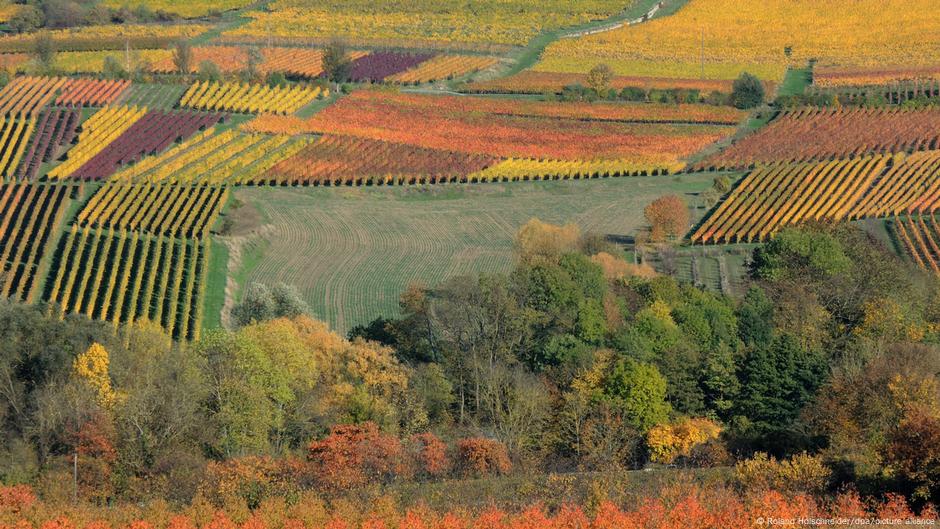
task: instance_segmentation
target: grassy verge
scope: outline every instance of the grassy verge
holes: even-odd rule
[[[480,479],[449,480],[432,483],[414,483],[391,486],[386,492],[402,506],[425,505],[437,511],[456,510],[480,511],[492,506],[513,511],[535,504],[540,504],[548,510],[554,510],[566,504],[594,507],[601,501],[609,500],[628,508],[634,508],[645,498],[659,495],[662,490],[668,487],[697,484],[707,487],[728,484],[730,480],[730,468],[705,469],[677,469],[655,468],[649,470],[610,472],[589,472],[523,475]]]
[[[208,271],[208,275],[204,280],[206,284],[202,329],[208,330],[221,328],[221,314],[225,299],[225,290],[229,255],[227,246],[219,241],[216,237],[212,236],[210,240],[210,255]]]
[[[805,68],[791,68],[787,70],[784,80],[779,87],[777,91],[777,96],[785,96],[800,95],[804,93],[806,89],[812,82],[812,70],[809,66]]]

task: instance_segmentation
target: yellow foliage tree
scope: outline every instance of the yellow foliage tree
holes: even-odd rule
[[[831,476],[831,470],[824,465],[821,456],[811,456],[805,453],[796,455],[789,459],[779,461],[765,453],[758,452],[752,458],[739,462],[735,467],[735,480],[746,490],[774,490],[793,493],[806,492],[818,492],[824,490]]]
[[[647,435],[647,442],[650,452],[651,460],[658,463],[667,464],[671,463],[681,456],[689,456],[693,448],[712,439],[716,439],[721,431],[721,427],[713,421],[703,418],[688,418],[676,423],[659,425],[652,428]]]
[[[600,252],[590,258],[593,262],[602,268],[605,278],[610,281],[616,281],[632,277],[637,277],[646,279],[650,279],[658,275],[654,269],[646,263],[635,265],[612,255],[606,252]]]
[[[559,226],[543,222],[534,218],[526,223],[518,232],[516,240],[516,247],[520,260],[527,263],[549,262],[556,261],[564,253],[574,251],[578,246],[581,236],[580,228],[573,224]]]
[[[118,393],[112,388],[109,371],[109,352],[100,344],[95,342],[83,353],[76,357],[73,363],[73,372],[75,376],[84,381],[95,390],[99,404],[107,408],[113,407],[120,399]]]

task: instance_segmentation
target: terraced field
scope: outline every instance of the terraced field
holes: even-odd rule
[[[576,222],[583,230],[613,235],[632,235],[643,225],[642,208],[663,193],[698,193],[710,187],[713,175],[697,174],[679,177],[636,177],[587,181],[524,182],[520,183],[401,188],[237,188],[232,196],[246,205],[229,213],[235,221],[232,235],[224,238],[233,256],[233,277],[239,291],[250,281],[296,284],[317,315],[342,332],[381,315],[396,315],[398,295],[409,282],[418,281],[433,285],[448,277],[477,272],[508,272],[512,263],[512,240],[517,229],[532,217],[555,223]],[[695,195],[686,196],[693,205],[699,202]]]

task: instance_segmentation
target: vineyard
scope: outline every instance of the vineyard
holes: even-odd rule
[[[124,106],[107,107],[96,113],[82,124],[82,131],[78,134],[77,145],[68,151],[66,161],[49,171],[48,177],[55,179],[68,178],[74,174],[93,158],[104,150],[127,130],[147,113],[147,108]]]
[[[38,121],[37,127],[24,156],[17,169],[15,177],[19,180],[35,180],[38,176],[41,164],[50,161],[58,155],[59,151],[70,144],[76,135],[81,112],[80,108],[57,108],[44,111]]]
[[[471,4],[447,0],[440,2],[421,0],[405,3],[376,3],[365,0],[316,2],[311,0],[278,0],[270,4],[270,9],[251,13],[252,22],[226,32],[224,36],[234,39],[256,38],[262,41],[273,34],[281,38],[320,39],[327,40],[339,34],[352,42],[380,47],[423,47],[443,46],[490,50],[504,50],[511,46],[523,45],[540,32],[610,17],[625,8],[623,3],[610,0],[585,0],[575,4],[562,0],[548,0],[537,3],[485,0]]]
[[[200,24],[106,24],[52,30],[49,33],[58,51],[83,51],[124,50],[129,46],[135,49],[150,49],[165,48],[182,39],[194,37],[209,30],[211,26]],[[0,36],[0,53],[20,53],[33,51],[36,35],[25,33]]]
[[[892,225],[896,239],[900,242],[908,256],[921,268],[940,274],[940,227],[935,216],[931,215],[899,215],[894,217]]]
[[[39,264],[46,252],[55,228],[59,223],[71,200],[80,194],[80,189],[71,185],[11,183],[0,185],[0,261],[3,267],[0,276],[0,295],[26,301],[33,301],[35,292],[39,287],[37,283]]]
[[[489,184],[497,190],[479,195],[497,203],[509,184],[551,187],[585,179],[584,189],[618,190],[619,196],[588,195],[611,212],[654,189],[695,187],[695,225],[687,239],[702,244],[764,241],[793,223],[897,217],[897,240],[907,240],[927,269],[940,256],[925,251],[937,235],[914,228],[930,227],[940,196],[940,111],[923,102],[940,98],[940,75],[932,61],[933,23],[898,10],[882,15],[903,29],[862,35],[857,28],[874,4],[864,0],[829,31],[806,36],[807,19],[825,17],[803,0],[748,6],[721,0],[692,0],[674,14],[625,25],[601,21],[621,14],[622,5],[606,0],[572,3],[553,0],[538,7],[487,0],[481,5],[435,4],[433,22],[428,0],[399,5],[341,1],[275,0],[262,8],[237,1],[186,5],[143,0],[133,4],[185,17],[201,17],[214,10],[240,9],[220,22],[93,25],[50,31],[58,74],[16,75],[0,91],[0,195],[14,207],[0,210],[0,251],[6,270],[3,296],[57,302],[63,311],[117,323],[143,319],[156,321],[179,339],[193,339],[201,332],[210,239],[228,201],[243,186],[274,186],[335,188],[321,193],[372,192],[371,187],[462,195],[463,191],[430,191],[431,184]],[[745,68],[758,75],[770,99],[788,68],[812,57],[820,59],[808,76],[807,96],[835,94],[846,106],[782,108],[759,114],[731,106],[732,79]],[[18,35],[0,36],[0,63],[10,71],[45,72],[28,52],[33,41]],[[307,290],[308,300],[325,311],[340,306],[354,316],[335,318],[334,323],[361,322],[360,313],[341,288],[328,281],[326,290]],[[600,61],[613,68],[598,95],[618,91],[620,101],[569,100],[567,86],[594,87],[587,71]],[[338,84],[326,78],[324,45],[341,33],[349,46]],[[506,229],[513,221],[497,222],[499,237],[479,243],[499,250],[482,258],[485,267],[505,262]],[[179,72],[172,45],[181,38],[191,39],[188,75]],[[705,187],[721,171],[746,172],[729,190]],[[248,251],[266,278],[267,241],[254,240]],[[345,198],[325,207],[350,227],[365,222],[347,215]],[[349,240],[318,234],[315,252],[334,251]],[[761,26],[780,16],[782,21],[757,38],[731,28]],[[128,72],[109,80],[103,72],[108,56]],[[398,227],[412,235],[432,228],[413,218]],[[401,230],[395,242],[422,255],[434,253],[412,245]],[[214,255],[213,274],[224,274],[227,251]],[[390,211],[392,220],[408,209],[410,196]],[[319,212],[303,212],[304,222],[325,223]],[[888,62],[885,50],[873,50],[876,42],[896,45]],[[802,45],[789,50],[787,35],[803,35]],[[289,232],[285,216],[279,220],[275,239]],[[225,277],[219,277],[211,297],[221,299]],[[567,206],[539,192],[551,207],[567,211]],[[219,74],[206,78],[205,61],[216,65]],[[548,219],[552,214],[532,204],[530,211]],[[432,282],[445,276],[437,269],[423,277]],[[275,205],[257,197],[267,217]],[[467,213],[477,208],[475,196],[462,205]],[[709,19],[706,34],[689,29]],[[561,31],[583,24],[598,31]],[[100,78],[79,77],[70,72],[95,72]],[[602,213],[584,209],[582,219]],[[289,241],[305,248],[308,239]]]
[[[674,15],[601,33],[557,41],[548,46],[535,70],[548,72],[585,73],[597,63],[607,63],[619,75],[686,78],[733,79],[745,70],[765,80],[781,81],[789,65],[805,65],[809,59],[817,59],[820,65],[848,65],[860,67],[880,67],[886,64],[907,67],[920,67],[936,63],[940,57],[940,19],[920,15],[934,5],[932,0],[842,0],[821,4],[813,0],[768,0],[760,2],[740,2],[733,0],[691,0]]]
[[[184,140],[196,132],[208,128],[225,119],[224,115],[214,113],[172,112],[153,111],[136,120],[102,149],[91,157],[70,175],[73,179],[98,180],[103,179],[117,171],[121,167],[138,162],[145,155],[152,155],[163,151],[172,144]]]
[[[179,106],[201,110],[224,111],[243,113],[262,113],[291,114],[318,98],[327,97],[329,91],[321,91],[319,87],[296,87],[286,88],[244,83],[217,83],[204,82],[195,84],[183,95]]]
[[[58,304],[64,312],[83,314],[90,318],[117,323],[146,320],[160,324],[176,339],[196,339],[200,334],[209,244],[206,240],[193,239],[189,240],[142,232],[87,226],[83,228],[74,223],[62,240],[54,258],[44,299]]]
[[[561,93],[566,86],[578,85],[587,86],[587,75],[583,73],[564,73],[526,70],[512,76],[474,82],[469,85],[468,90],[475,93],[523,93],[528,94]],[[717,92],[730,93],[732,89],[731,80],[711,79],[687,79],[659,77],[615,76],[611,79],[610,88],[620,90],[628,87],[649,90],[674,89],[696,91],[703,93]]]
[[[494,163],[494,159],[485,155],[471,154],[416,147],[376,140],[330,135],[324,135],[315,142],[268,170],[264,179],[280,183],[330,185],[355,184],[433,183],[467,181],[469,175]]]
[[[202,239],[208,235],[208,230],[216,220],[228,195],[227,190],[216,186],[181,186],[150,184],[133,185],[125,184],[108,184],[96,193],[76,218],[80,227],[103,227],[118,230],[137,230],[158,235]]]
[[[875,68],[818,67],[813,70],[813,84],[819,87],[868,86],[886,85],[910,81],[940,81],[940,67],[934,66],[924,67],[898,68],[900,67]]]
[[[867,154],[905,152],[940,148],[940,109],[911,110],[858,108],[845,110],[804,108],[785,112],[766,127],[717,154],[695,165],[694,169],[743,168],[755,163],[796,162],[852,157]]]
[[[128,7],[133,8],[145,7],[153,11],[171,13],[186,18],[195,18],[204,16],[214,12],[221,12],[245,7],[250,4],[252,0],[189,0],[182,2],[171,0],[134,0],[129,2],[125,0],[104,0],[102,4],[114,8]]]
[[[598,117],[578,115],[578,109],[541,103],[520,104],[515,112],[506,108],[514,103],[500,100],[360,91],[352,94],[317,114],[308,121],[308,130],[333,133],[443,150],[502,157],[564,159],[630,159],[634,165],[646,164],[649,168],[673,166],[682,158],[730,134],[734,128],[720,125],[676,124],[670,122],[677,114],[655,107],[641,108],[635,113],[630,109],[598,107]],[[720,121],[729,119],[723,110],[713,114],[706,108],[703,114]]]
[[[150,157],[115,174],[112,179],[116,181],[185,184],[235,184],[256,182],[268,169],[302,149],[311,140],[280,135],[248,134],[230,130],[215,135],[215,129],[208,129],[173,147],[158,156]]]
[[[904,213],[931,213],[940,208],[940,151],[929,151],[906,155],[879,155],[815,163],[769,165],[750,172],[690,236],[692,243],[749,242],[765,240],[785,226],[810,221],[835,221],[892,216]]]
[[[497,63],[498,59],[494,57],[463,55],[439,55],[424,61],[410,69],[385,77],[384,81],[405,84],[416,84],[432,82],[440,80],[457,78],[489,68]]]

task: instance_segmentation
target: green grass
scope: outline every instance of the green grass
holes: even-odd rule
[[[306,105],[297,111],[295,115],[302,118],[307,118],[311,117],[333,103],[341,97],[341,94],[331,91],[329,96],[324,98],[319,98]]]
[[[174,108],[188,87],[187,85],[177,84],[139,84],[135,83],[131,87],[120,99],[119,103],[127,105],[138,105],[145,106],[151,109],[167,109]]]
[[[296,285],[316,314],[342,332],[382,315],[396,316],[399,293],[412,281],[434,285],[454,275],[509,271],[513,263],[513,238],[519,227],[533,217],[555,223],[576,223],[584,230],[610,235],[632,235],[643,226],[642,207],[665,193],[681,193],[694,205],[699,205],[698,193],[711,186],[713,174],[693,174],[680,176],[617,178],[582,181],[531,182],[385,188],[238,188],[233,196],[246,205],[231,212],[233,234],[244,242],[239,266],[234,276],[240,290],[247,282],[257,281],[271,285],[281,282]],[[694,215],[699,216],[706,210],[697,206]]]
[[[777,96],[785,96],[800,95],[804,93],[806,89],[812,82],[812,69],[808,67],[806,68],[800,68],[796,69],[792,68],[788,69],[783,82],[778,89]]]
[[[221,328],[221,314],[225,299],[226,278],[227,278],[229,254],[228,247],[213,236],[210,240],[210,246],[208,276],[202,280],[206,281],[202,323],[202,330],[208,330]]]

